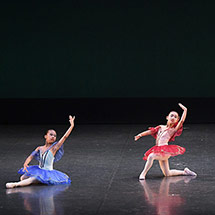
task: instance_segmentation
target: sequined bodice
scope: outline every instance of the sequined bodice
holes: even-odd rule
[[[174,134],[175,133],[175,129],[174,128],[170,128],[162,127],[158,130],[156,141],[156,145],[160,146],[164,145],[168,145],[168,143],[170,139]]]
[[[53,170],[53,167],[54,157],[51,151],[49,150],[46,151],[46,152],[42,154],[41,150],[40,152],[40,156],[39,167],[43,169],[52,170]]]

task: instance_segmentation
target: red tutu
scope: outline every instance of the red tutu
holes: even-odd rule
[[[144,155],[143,159],[146,160],[147,160],[148,156],[152,153],[154,153],[161,156],[175,156],[184,154],[185,150],[185,148],[177,145],[165,145],[161,146],[155,146],[149,149]]]

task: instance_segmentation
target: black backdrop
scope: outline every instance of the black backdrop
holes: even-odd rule
[[[215,93],[214,86],[215,68],[214,57],[215,43],[214,16],[215,3],[209,3],[201,1],[163,1],[159,3],[152,1],[99,1],[10,1],[1,3],[1,33],[0,37],[1,53],[0,78],[0,101],[2,113],[1,123],[64,123],[69,113],[77,115],[80,123],[139,123],[159,121],[172,109],[180,110],[176,104],[182,101],[189,109],[188,122],[198,123],[215,122],[213,114]]]

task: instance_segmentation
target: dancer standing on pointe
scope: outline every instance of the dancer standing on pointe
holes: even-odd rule
[[[171,169],[169,167],[169,161],[168,159],[172,156],[181,155],[185,152],[185,148],[182,147],[177,145],[168,145],[168,142],[173,141],[174,141],[176,136],[180,136],[182,132],[183,128],[183,124],[186,118],[187,112],[187,108],[180,103],[179,102],[179,106],[182,108],[183,112],[181,119],[176,111],[171,111],[167,117],[166,116],[167,121],[167,125],[160,125],[154,128],[150,126],[149,130],[142,132],[135,136],[135,141],[144,136],[151,135],[156,139],[156,145],[148,150],[145,154],[144,158],[142,159],[146,160],[146,163],[144,169],[140,175],[138,180],[144,180],[148,171],[149,171],[152,166],[154,160],[158,160],[159,162],[160,167],[164,175],[164,176],[168,176],[189,175],[196,176],[197,174],[187,168],[183,170],[179,170]]]
[[[73,129],[74,125],[74,121],[75,117],[69,116],[70,127],[68,129],[61,139],[56,143],[56,131],[52,129],[49,129],[44,136],[45,140],[45,145],[37,147],[25,161],[24,163],[24,167],[17,172],[22,175],[19,182],[14,182],[6,183],[6,188],[13,188],[21,186],[27,186],[33,184],[41,183],[49,185],[62,184],[70,184],[71,182],[70,178],[65,174],[57,170],[53,170],[53,163],[61,159],[64,153],[63,144]],[[29,166],[28,165],[33,158],[39,161],[39,165]]]

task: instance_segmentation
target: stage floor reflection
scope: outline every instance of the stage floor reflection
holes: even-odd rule
[[[17,171],[22,165],[27,155],[43,141],[41,133],[49,127],[46,125],[28,126],[22,125],[18,126],[0,126],[1,131],[0,134],[1,145],[0,158],[0,215],[17,214],[27,215],[31,214],[62,215],[70,214],[75,215],[93,215],[97,214],[102,215],[143,215],[147,214],[154,215],[170,215],[215,214],[214,204],[215,198],[215,188],[214,184],[215,178],[215,168],[213,168],[215,147],[214,141],[215,137],[215,125],[186,125],[183,133],[181,137],[177,139],[175,143],[186,148],[186,154],[169,159],[171,168],[183,169],[187,166],[199,175],[196,177],[187,176],[167,177],[163,177],[158,164],[156,161],[144,181],[139,181],[138,177],[143,168],[145,161],[142,160],[143,153],[155,143],[153,137],[147,137],[142,141],[138,142],[134,142],[133,137],[140,131],[145,129],[149,125],[77,125],[73,133],[64,146],[65,154],[61,161],[55,164],[54,168],[64,172],[70,176],[72,180],[71,185],[62,185],[52,186],[38,185],[7,190],[4,184],[9,181],[16,181],[19,177]],[[66,126],[62,125],[53,126],[60,134],[64,132]]]

